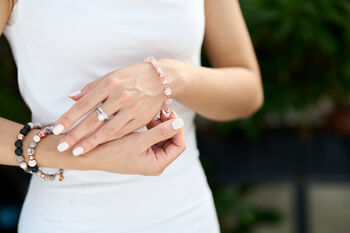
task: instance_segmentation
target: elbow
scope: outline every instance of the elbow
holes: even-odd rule
[[[259,83],[251,94],[249,99],[248,99],[242,103],[240,109],[234,108],[232,108],[233,110],[232,114],[226,118],[222,119],[219,120],[222,121],[229,121],[241,119],[246,119],[251,117],[255,114],[263,107],[264,101],[264,94],[262,85]]]
[[[262,88],[259,88],[261,89],[255,92],[255,93],[251,95],[251,98],[249,98],[249,101],[243,103],[241,107],[238,110],[237,107],[233,108],[232,107],[233,112],[228,112],[226,111],[227,114],[220,114],[220,116],[215,115],[217,116],[214,118],[208,118],[219,122],[227,122],[235,120],[244,119],[250,118],[251,117],[255,114],[262,108],[264,101],[264,97]]]
[[[251,100],[250,107],[242,114],[241,118],[244,119],[252,117],[255,114],[262,108],[264,103],[264,99],[263,88],[261,87],[259,87],[255,94],[252,98]]]

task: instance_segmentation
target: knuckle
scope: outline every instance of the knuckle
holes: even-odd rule
[[[89,150],[93,148],[94,146],[94,144],[92,140],[88,139],[84,140],[81,144],[85,150]]]
[[[59,120],[59,122],[63,123],[65,125],[71,125],[72,123],[72,121],[69,116],[65,115],[63,115]]]
[[[119,80],[113,77],[114,76],[108,76],[110,77],[106,77],[105,82],[104,82],[106,87],[108,87],[115,86],[119,84]]]
[[[120,130],[115,133],[114,134],[115,138],[118,139],[123,137],[124,135],[124,131],[122,130]]]
[[[109,136],[115,135],[116,133],[114,127],[110,126],[107,124],[103,127],[103,134]]]
[[[99,122],[96,116],[89,116],[89,117],[86,122],[86,124],[85,122],[87,128],[90,129],[92,129],[96,127],[96,124],[97,126]]]
[[[78,141],[79,141],[80,138],[79,137],[75,131],[71,131],[70,133],[65,136],[67,137],[66,140],[74,143]]]
[[[82,100],[78,101],[75,105],[75,107],[79,110],[85,110],[88,106],[89,104],[85,101]]]
[[[126,101],[130,100],[133,96],[134,96],[133,91],[127,90],[123,90],[120,95],[121,99],[125,100]]]

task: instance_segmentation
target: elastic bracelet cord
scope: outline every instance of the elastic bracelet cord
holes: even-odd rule
[[[163,113],[168,115],[171,111],[171,107],[172,101],[171,97],[172,91],[170,88],[167,76],[159,65],[157,61],[154,56],[150,56],[146,58],[145,57],[144,62],[149,62],[152,66],[157,72],[162,84],[164,85],[164,93],[166,97],[166,100],[162,108],[162,111]]]
[[[20,166],[26,173],[35,174],[39,177],[47,181],[49,180],[52,181],[56,180],[61,181],[64,179],[63,173],[63,169],[59,169],[59,172],[54,174],[48,174],[43,172],[38,166],[34,156],[35,148],[40,141],[47,135],[52,133],[53,126],[49,126],[44,128],[43,129],[39,123],[35,123],[29,122],[20,130],[20,134],[17,135],[17,139],[15,143],[16,148],[15,153],[17,156],[17,160],[20,164]],[[32,140],[28,143],[28,147],[27,152],[29,159],[28,163],[24,161],[23,151],[22,147],[24,138],[29,132],[32,128],[41,129],[36,135],[34,135]]]

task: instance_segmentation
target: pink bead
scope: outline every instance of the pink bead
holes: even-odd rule
[[[38,135],[41,137],[45,137],[46,135],[46,131],[43,129],[39,131]]]
[[[168,87],[166,87],[164,91],[164,93],[166,96],[170,96],[172,92],[170,88]]]
[[[24,135],[22,134],[18,134],[17,137],[18,139],[23,140],[24,139]]]

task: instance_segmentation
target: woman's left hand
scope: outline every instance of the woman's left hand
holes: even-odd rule
[[[148,124],[160,111],[166,99],[163,86],[156,71],[148,62],[139,63],[111,72],[99,79],[85,86],[81,91],[70,96],[72,99],[77,101],[70,109],[59,118],[55,125],[54,132],[57,135],[63,133],[73,125],[77,121],[100,103],[103,110],[110,118],[106,123],[102,123],[97,117],[97,113],[93,111],[80,122],[61,139],[57,147],[58,151],[64,151],[74,146],[73,153],[76,156],[83,154],[91,150],[100,144],[116,139],[120,138]],[[88,136],[92,131],[93,133]]]

